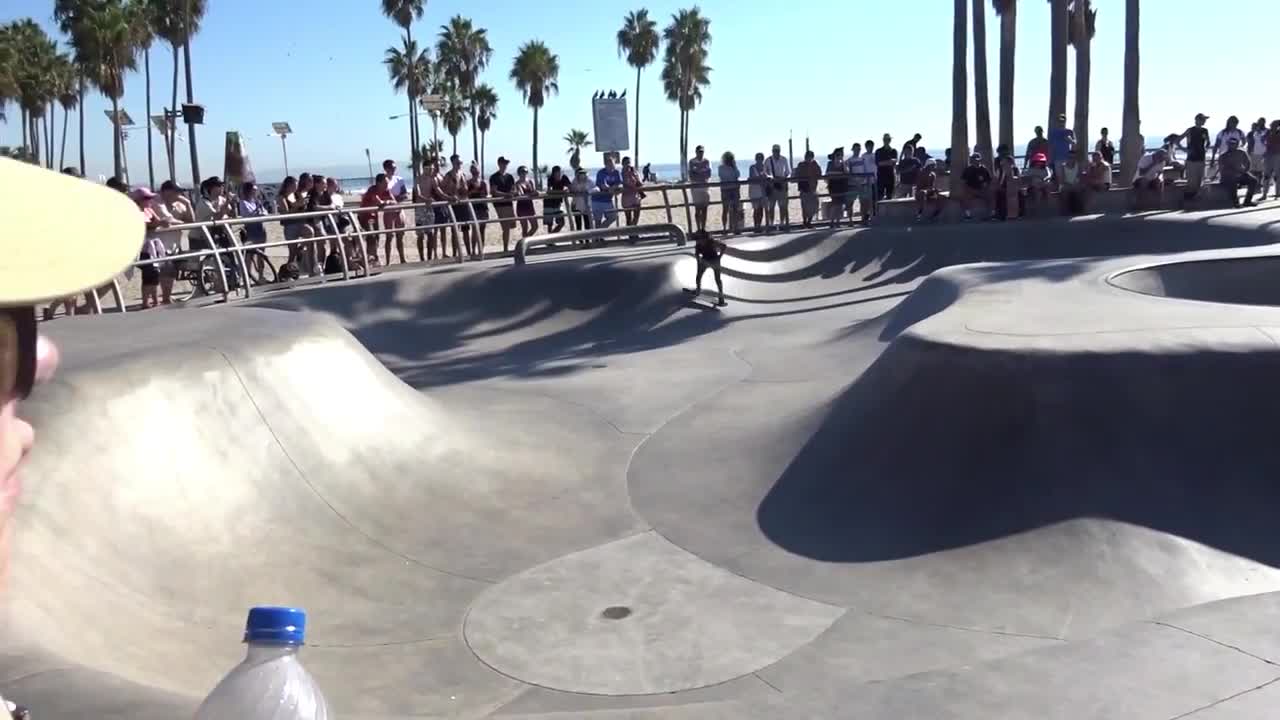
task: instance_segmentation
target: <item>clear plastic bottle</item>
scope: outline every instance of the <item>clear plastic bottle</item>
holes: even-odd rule
[[[328,712],[324,697],[312,677],[298,660],[298,652],[305,639],[306,613],[301,609],[281,607],[256,607],[249,610],[244,638],[248,650],[246,658],[218,683],[196,712],[194,720],[327,720]]]

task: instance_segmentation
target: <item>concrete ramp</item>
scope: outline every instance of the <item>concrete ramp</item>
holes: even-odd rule
[[[724,260],[729,307],[714,311],[688,298],[694,264],[688,252],[633,248],[534,262],[417,270],[263,297],[250,306],[61,320],[47,325],[69,362],[25,407],[41,435],[26,476],[0,653],[0,692],[36,707],[41,718],[169,718],[185,716],[239,656],[244,608],[264,602],[302,604],[313,614],[307,660],[339,714],[371,718],[834,718],[863,707],[868,717],[1171,717],[1262,706],[1277,672],[1280,554],[1274,535],[1280,307],[1183,298],[1153,288],[1213,287],[1214,262],[1229,262],[1239,297],[1263,298],[1275,223],[1265,217],[1200,215],[799,234],[739,241]]]

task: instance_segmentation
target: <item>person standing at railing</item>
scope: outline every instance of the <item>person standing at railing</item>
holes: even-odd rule
[[[721,224],[732,234],[741,234],[743,222],[741,200],[740,172],[737,165],[733,152],[727,151],[722,156],[721,162],[717,170],[718,178],[720,183],[721,209]]]
[[[234,207],[225,194],[225,185],[219,176],[212,176],[201,182],[201,196],[195,206],[195,222],[204,222],[224,220],[234,217]],[[217,247],[224,248],[232,246],[232,242],[227,228],[218,226],[210,226],[207,231]],[[209,249],[208,242],[202,230],[198,229],[190,232],[188,238],[189,246],[193,249]]]
[[[895,184],[895,170],[898,158],[898,151],[891,146],[892,138],[890,134],[886,133],[882,137],[883,143],[879,149],[875,150],[873,155],[876,168],[877,190],[876,200],[889,200],[894,198]]]
[[[621,205],[623,209],[625,224],[630,227],[639,224],[641,202],[644,196],[642,181],[631,161],[631,157],[624,157],[622,161],[622,177],[623,181],[621,197]]]
[[[516,208],[516,214],[520,223],[522,238],[527,238],[535,234],[538,229],[534,200],[538,195],[537,189],[529,175],[529,170],[525,165],[517,168],[517,176],[515,184]]]
[[[593,224],[595,228],[608,228],[617,221],[617,211],[613,203],[613,197],[622,191],[622,177],[619,170],[615,165],[612,153],[605,153],[604,158],[605,167],[598,171],[596,177],[595,190],[591,197],[591,205]]]
[[[766,159],[766,170],[770,181],[768,201],[766,208],[766,222],[770,229],[775,228],[780,231],[789,226],[789,191],[788,180],[791,176],[792,172],[789,160],[781,155],[780,145],[774,143],[771,156]]]
[[[1049,140],[1044,135],[1044,128],[1037,125],[1034,129],[1034,137],[1026,144],[1026,154],[1024,161],[1023,169],[1030,168],[1030,159],[1034,154],[1043,153],[1047,157],[1050,151]]]
[[[247,181],[241,185],[238,202],[238,217],[243,218],[263,217],[267,214],[264,204],[261,200],[255,182]],[[242,227],[242,242],[246,245],[257,245],[264,244],[267,240],[267,233],[264,225],[260,222],[247,222]],[[264,261],[262,255],[254,254],[249,256],[250,272],[256,274],[259,283],[265,282]]]
[[[690,190],[690,198],[694,208],[694,216],[696,231],[705,231],[710,201],[710,194],[707,185],[711,176],[711,168],[709,160],[705,156],[705,148],[699,144],[695,149],[695,155],[688,163],[688,175],[693,186]]]
[[[753,232],[758,233],[762,232],[762,221],[767,220],[766,207],[768,200],[770,183],[764,153],[756,153],[755,162],[749,169],[748,180],[748,194],[753,210]]]
[[[1103,127],[1100,132],[1101,137],[1095,145],[1094,151],[1100,153],[1103,159],[1109,164],[1114,163],[1115,150],[1115,146],[1109,137],[1109,128]]]
[[[858,200],[860,216],[864,223],[868,222],[875,200],[876,186],[875,182],[876,170],[873,152],[875,143],[871,140],[866,140],[866,153],[863,153],[863,144],[853,143],[850,150],[850,156],[846,161],[846,167],[848,171],[853,189],[853,194]],[[850,203],[850,215],[852,219],[852,197]]]
[[[818,182],[822,175],[822,169],[814,159],[814,154],[811,150],[805,152],[804,159],[796,168],[797,185],[801,202],[802,226],[806,229],[811,229],[813,219],[817,216],[819,209]]]
[[[1261,199],[1266,200],[1270,186],[1274,183],[1276,187],[1276,195],[1280,198],[1280,118],[1272,121],[1264,140],[1266,151],[1264,162],[1264,167],[1261,184],[1262,188]]]
[[[145,232],[143,244],[139,257],[140,261],[154,261],[140,266],[142,298],[142,305],[144,309],[152,308],[158,305],[158,291],[161,280],[161,267],[164,263],[165,249],[158,235],[159,231],[168,222],[155,212],[153,206],[156,196],[149,188],[141,187],[129,191],[129,197],[135,204],[142,215],[145,226]]]
[[[898,184],[895,191],[895,198],[911,198],[914,194],[914,187],[923,164],[916,156],[913,145],[907,144],[897,164]]]
[[[471,207],[474,217],[478,222],[476,230],[475,250],[474,257],[478,259],[483,259],[485,250],[487,225],[490,218],[488,203],[483,201],[489,194],[488,187],[480,171],[478,164],[472,162],[469,168],[469,178],[467,184],[467,196],[474,201]]]
[[[497,161],[498,170],[489,177],[490,194],[494,199],[493,204],[495,213],[498,218],[502,234],[503,252],[510,252],[510,233],[516,226],[514,209],[511,201],[514,197],[515,187],[515,180],[507,171],[509,160],[505,157],[499,157]]]
[[[357,220],[363,233],[365,233],[366,251],[371,266],[376,267],[381,264],[378,256],[379,226],[378,213],[370,211],[358,213]],[[360,207],[381,209],[387,186],[386,174],[379,173],[375,176],[374,181],[361,196]]]
[[[570,205],[573,218],[573,225],[575,230],[591,229],[592,225],[592,219],[590,213],[590,201],[591,183],[585,168],[577,167],[575,171],[575,175],[571,185],[572,194],[570,198]]]
[[[468,198],[467,181],[462,170],[462,161],[456,153],[450,156],[450,169],[445,175],[441,184],[441,189],[450,203],[449,208],[452,212],[453,229],[459,230],[462,238],[459,246],[457,233],[451,233],[455,257],[462,258],[464,248],[467,255],[473,255],[471,228],[472,217],[469,204],[465,202]]]
[[[418,176],[416,185],[411,196],[415,204],[422,204],[426,206],[414,208],[413,222],[420,262],[425,262],[436,257],[436,229],[433,222],[434,214],[429,205],[432,201],[432,188],[436,180],[436,168],[434,159],[428,158]]]
[[[827,179],[827,188],[831,196],[828,218],[832,228],[838,227],[842,221],[847,210],[852,224],[852,203],[849,193],[849,178],[844,159],[844,147],[838,147],[829,155],[826,169]]]
[[[1252,125],[1252,130],[1247,138],[1246,146],[1251,162],[1251,173],[1256,177],[1261,177],[1264,172],[1266,146],[1265,141],[1267,133],[1267,127],[1265,118],[1260,118]]]
[[[562,171],[561,167],[557,165],[552,167],[547,182],[547,188],[543,202],[543,221],[549,234],[560,233],[566,225],[564,206],[571,192],[572,182]]]

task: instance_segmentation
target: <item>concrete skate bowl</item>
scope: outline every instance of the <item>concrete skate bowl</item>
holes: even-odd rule
[[[1110,277],[1109,282],[1118,287],[1152,296],[1221,303],[1280,306],[1280,256],[1256,256],[1250,257],[1210,258],[1181,262],[1167,262],[1125,271]]]
[[[1273,549],[1261,538],[1276,463],[1264,440],[1271,391],[1242,393],[1236,383],[1261,374],[1274,357],[1256,328],[1275,324],[1276,310],[1151,298],[1108,285],[1104,279],[1143,260],[1071,259],[1070,248],[1161,248],[1129,223],[1105,242],[1062,223],[1039,232],[1035,252],[1053,260],[990,263],[922,272],[929,264],[1014,257],[1019,229],[966,229],[953,246],[941,234],[913,233],[902,247],[862,234],[788,236],[746,245],[725,261],[733,301],[721,312],[692,307],[683,294],[689,257],[669,250],[381,278],[262,299],[268,306],[83,319],[50,324],[69,364],[27,407],[40,433],[18,522],[0,688],[50,717],[167,718],[183,716],[242,653],[236,642],[247,605],[296,601],[313,614],[306,660],[340,714],[366,717],[633,718],[829,718],[861,696],[877,717],[1015,716],[1004,700],[1015,677],[1064,708],[1083,693],[1111,707],[1136,686],[1161,696],[1169,718],[1237,691],[1213,667],[1231,668],[1234,682],[1264,683],[1209,639],[1159,645],[1141,623],[1183,607],[1280,588]],[[1174,248],[1261,243],[1259,235],[1195,229],[1155,222]],[[1113,687],[1055,685],[1064,667],[1072,678],[1119,678]],[[971,695],[956,689],[977,676],[1006,679]],[[1194,668],[1194,677],[1133,675],[1151,668]],[[1231,633],[1188,621],[1202,635],[1227,642]],[[860,299],[914,290],[907,298]],[[869,309],[900,302],[878,318]]]

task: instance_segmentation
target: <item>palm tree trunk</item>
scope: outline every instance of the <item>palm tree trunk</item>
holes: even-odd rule
[[[482,179],[484,179],[487,171],[485,152],[485,147],[486,133],[481,130],[480,137],[479,159],[481,166],[481,171]]]
[[[1007,4],[1001,16],[1000,78],[999,99],[999,144],[1007,146],[1012,153],[1014,132],[1013,124],[1016,35],[1016,1]]]
[[[1140,59],[1139,41],[1140,33],[1139,0],[1126,0],[1125,51],[1124,78],[1123,119],[1121,146],[1121,175],[1119,185],[1129,186],[1143,151],[1144,142],[1140,129],[1140,117],[1138,100],[1140,75],[1139,71]]]
[[[539,176],[540,175],[538,159],[538,107],[534,105],[533,112],[533,129],[532,144],[533,166],[533,171],[535,187],[541,187]]]
[[[169,169],[170,179],[176,182],[176,127],[177,121],[175,115],[170,115],[167,120],[166,128],[167,148],[169,156]],[[178,84],[180,59],[178,46],[172,44],[173,66],[171,101],[168,112],[177,113]]]
[[[451,155],[457,155],[457,133],[451,133],[452,143]]]
[[[633,152],[634,158],[634,167],[638,168],[641,167],[639,152],[639,144],[640,106],[639,97],[640,99],[641,77],[642,68],[637,67],[637,76],[635,96],[635,109],[636,115],[635,119],[634,146]]]
[[[29,128],[28,116],[26,108],[20,105],[20,123],[22,134],[22,146],[25,152],[30,150],[30,145],[28,136]]]
[[[1088,5],[1081,2],[1073,19],[1077,28],[1075,91],[1074,131],[1076,138],[1075,153],[1079,163],[1085,163],[1089,148],[1089,111],[1091,56],[1091,40],[1088,36],[1087,19]]]
[[[985,18],[986,4],[985,0],[973,0],[973,11],[974,63],[977,149],[982,155],[985,166],[990,170],[994,170],[989,99],[985,27]]]
[[[59,155],[58,167],[61,168],[65,167],[65,150],[68,126],[69,124],[69,109],[64,106],[64,120]]]
[[[199,161],[197,148],[196,125],[188,122],[188,137],[193,179],[193,187],[199,187],[200,179]],[[187,104],[194,103],[193,88],[193,81],[190,51],[190,39],[189,36],[183,44],[183,54],[186,88]]]
[[[414,179],[414,189],[417,187],[418,168],[421,158],[421,149],[418,139],[415,120],[416,120],[414,93],[411,88],[406,87],[406,92],[410,105],[409,122],[410,128],[411,162]]]
[[[122,179],[122,164],[121,160],[122,146],[121,130],[119,120],[119,102],[117,97],[113,93],[111,98],[112,102],[113,154],[113,176]]]
[[[1068,23],[1069,19],[1067,0],[1050,0],[1051,22],[1051,69],[1048,128],[1063,128],[1066,124],[1057,118],[1066,113]]]
[[[471,107],[471,126],[473,138],[473,156],[472,160],[475,161],[479,159],[479,136],[476,124],[476,112],[474,102]]]
[[[44,150],[45,154],[44,163],[48,169],[52,169],[53,157],[52,144],[50,139],[53,135],[54,109],[51,102],[46,113],[42,113],[42,118],[44,126]]]
[[[149,187],[154,189],[156,187],[154,171],[152,126],[151,117],[151,84],[149,54],[149,46],[144,51],[144,60],[146,95],[146,116],[144,120],[147,130],[147,154]]]
[[[79,155],[79,169],[82,177],[86,174],[86,159],[84,133],[85,80],[82,73],[78,79],[78,133]]]
[[[954,5],[953,48],[953,99],[951,145],[950,187],[953,197],[959,192],[962,186],[960,169],[965,166],[968,144],[967,105],[967,0],[955,0]]]

